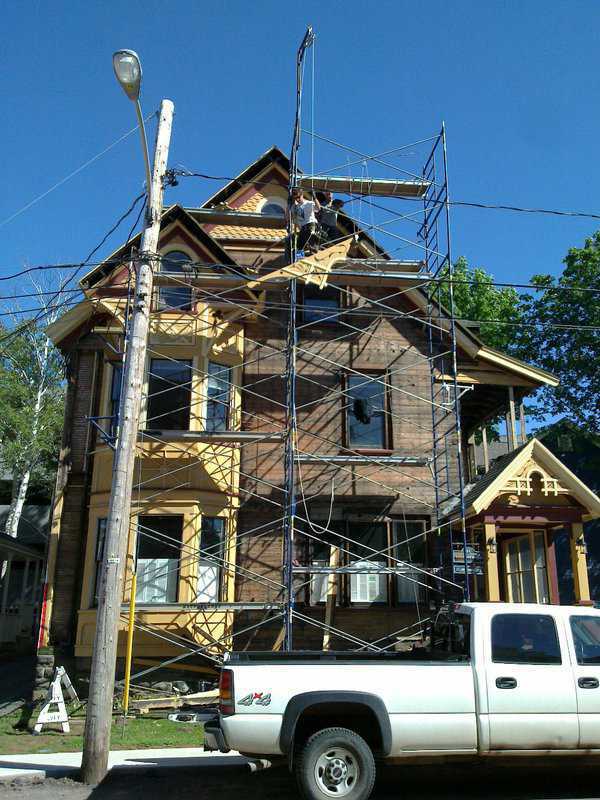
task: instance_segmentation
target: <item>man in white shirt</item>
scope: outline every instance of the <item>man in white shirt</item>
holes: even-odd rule
[[[292,190],[292,207],[291,209],[292,219],[299,229],[297,244],[297,249],[307,253],[316,251],[316,242],[309,241],[314,237],[317,224],[317,217],[316,215],[320,208],[318,200],[309,200],[304,197],[303,189],[297,188]]]

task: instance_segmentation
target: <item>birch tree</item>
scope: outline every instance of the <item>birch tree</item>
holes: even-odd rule
[[[16,306],[13,310],[13,328],[3,328],[1,338],[8,337],[0,345],[0,458],[3,468],[13,475],[11,501],[4,532],[16,538],[20,519],[29,489],[33,480],[51,492],[63,421],[63,407],[64,383],[62,358],[45,334],[45,327],[59,315],[60,298],[50,296],[51,306],[40,286],[33,284],[32,297],[38,300],[45,313],[38,323],[34,318],[28,323]]]

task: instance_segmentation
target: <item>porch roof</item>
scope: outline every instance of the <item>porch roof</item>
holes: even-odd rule
[[[487,473],[474,483],[466,486],[464,496],[466,518],[475,516],[488,509],[499,496],[514,494],[528,498],[532,493],[531,475],[536,472],[541,474],[544,497],[570,497],[575,501],[572,506],[580,505],[582,512],[582,519],[588,520],[600,517],[600,498],[572,472],[549,450],[538,439],[534,438],[513,451],[497,459]],[[445,509],[445,515],[450,519],[458,517],[458,499]]]

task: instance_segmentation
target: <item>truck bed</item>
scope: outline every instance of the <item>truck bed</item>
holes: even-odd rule
[[[400,652],[312,651],[234,651],[229,654],[226,665],[261,664],[269,663],[276,664],[315,664],[324,665],[329,664],[386,663],[410,662],[415,663],[439,663],[454,662],[465,663],[469,661],[469,656],[439,651],[431,651],[425,648],[416,648],[412,651]]]

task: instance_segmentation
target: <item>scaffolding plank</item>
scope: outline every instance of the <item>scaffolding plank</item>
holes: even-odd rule
[[[425,194],[430,185],[429,181],[417,180],[397,180],[366,178],[359,178],[335,176],[305,175],[299,177],[298,182],[299,186],[306,189],[328,191],[345,194],[393,197],[420,198]]]
[[[301,454],[297,456],[298,461],[302,463],[320,463],[327,462],[332,464],[353,465],[367,465],[375,463],[385,465],[393,464],[404,465],[426,466],[430,460],[425,456],[374,456],[326,454]]]
[[[277,432],[231,431],[210,432],[204,431],[181,431],[157,429],[147,429],[139,432],[138,439],[143,441],[144,435],[163,438],[168,441],[189,441],[222,444],[273,442],[275,443],[283,441],[283,433]]]

